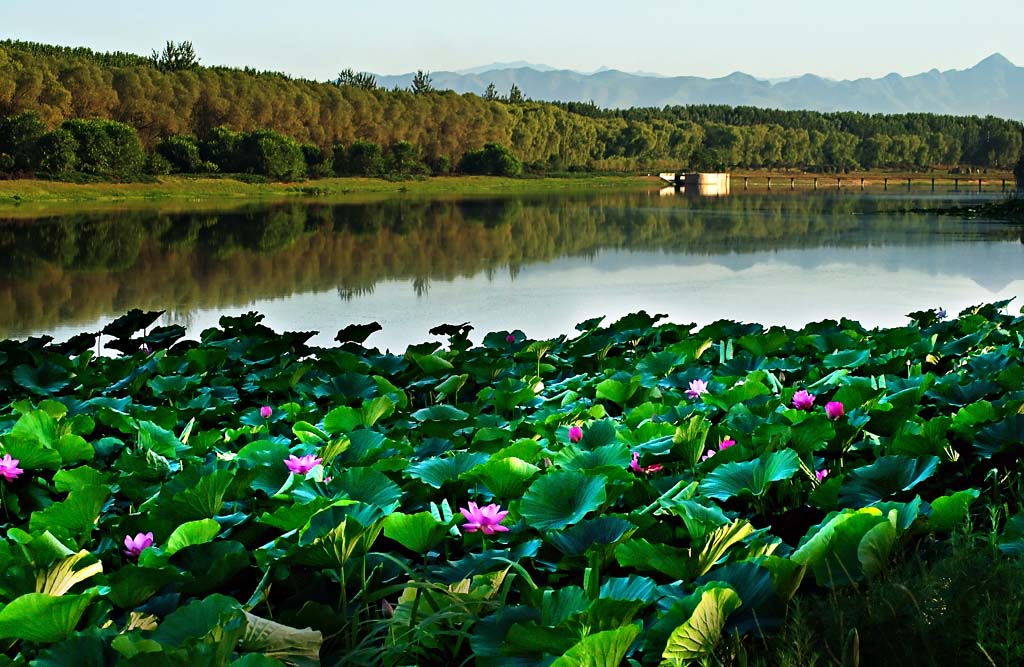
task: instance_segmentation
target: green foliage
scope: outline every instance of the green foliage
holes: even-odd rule
[[[197,341],[178,343],[182,332],[153,326],[160,314],[132,311],[102,329],[116,357],[41,340],[0,342],[0,452],[18,459],[22,473],[0,480],[4,532],[0,544],[0,637],[12,640],[7,657],[22,664],[59,664],[74,655],[84,664],[337,664],[355,660],[372,664],[529,664],[596,665],[756,661],[774,656],[861,655],[867,663],[940,661],[953,654],[1008,665],[1020,663],[1022,550],[1020,463],[1011,439],[1019,433],[1022,319],[994,305],[973,309],[948,322],[920,312],[909,327],[868,330],[848,320],[813,323],[797,331],[718,321],[695,331],[640,312],[605,327],[589,321],[575,338],[532,341],[517,333],[513,354],[504,333],[489,334],[479,346],[463,344],[454,325],[451,346],[423,345],[394,356],[359,344],[374,327],[340,333],[337,349],[307,347],[305,334],[275,334],[254,314],[223,318]],[[253,244],[285,243],[306,218],[283,216],[261,229],[247,224],[241,233]],[[475,533],[465,527],[470,503],[503,511]],[[729,433],[738,443],[701,462],[699,452]],[[791,409],[796,387],[818,394],[811,411]],[[139,553],[125,551],[125,538],[153,532],[153,544]],[[695,402],[685,392],[692,377],[707,378],[710,392]],[[830,421],[821,407],[830,398],[846,402],[846,416]],[[310,456],[320,461],[298,472],[292,459]],[[809,633],[828,649],[815,654],[804,639]],[[569,440],[569,425],[582,425],[582,437]],[[935,354],[955,349],[955,365]],[[892,454],[916,447],[937,453]]]
[[[61,128],[68,132],[76,143],[76,167],[83,172],[100,176],[118,178],[129,178],[141,172],[145,159],[137,133],[133,128],[125,124],[107,120],[85,120],[78,119],[66,121]]]
[[[259,130],[245,133],[239,138],[236,157],[237,163],[247,172],[263,175],[272,180],[287,181],[300,179],[306,175],[306,164],[303,152],[299,144],[290,138],[269,130]]]
[[[188,40],[177,44],[173,41],[168,41],[161,52],[153,50],[150,59],[152,66],[161,71],[168,72],[176,72],[198,68],[199,60],[196,56],[192,43]]]
[[[433,92],[432,80],[429,73],[418,69],[413,78],[410,89],[413,94],[423,94]]]
[[[172,173],[199,173],[203,171],[210,171],[207,167],[208,163],[200,157],[199,142],[192,136],[175,135],[163,138],[156,146],[156,153],[163,157],[169,163]]]
[[[375,90],[377,87],[376,77],[369,73],[365,72],[356,72],[350,68],[346,68],[340,72],[334,83],[339,86],[353,86],[367,90]]]
[[[522,164],[506,147],[496,143],[487,143],[481,150],[466,152],[459,164],[459,171],[465,174],[482,174],[502,176],[517,176],[521,174],[523,169]]]
[[[32,170],[38,164],[37,143],[46,132],[46,128],[36,113],[28,112],[12,116],[0,117],[0,173],[7,172],[24,172]]]
[[[334,155],[334,170],[337,175],[369,176],[379,176],[383,174],[385,169],[385,163],[383,153],[379,144],[365,141],[355,141],[344,152],[344,157],[339,164],[340,151],[336,147]]]
[[[78,165],[78,154],[79,144],[71,132],[61,127],[40,137],[33,148],[34,153],[33,163],[40,171],[55,174],[64,174],[75,170]]]

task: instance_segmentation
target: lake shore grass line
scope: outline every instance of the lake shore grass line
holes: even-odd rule
[[[303,197],[345,198],[363,195],[425,195],[429,196],[559,192],[595,189],[656,188],[659,182],[654,177],[587,175],[575,177],[512,178],[491,176],[438,177],[403,180],[392,180],[373,178],[331,178],[289,183],[251,183],[229,178],[197,178],[181,176],[159,177],[155,182],[121,183],[88,183],[84,184],[28,179],[0,181],[0,207],[5,208],[26,204],[146,200],[200,200],[227,199],[264,200]]]

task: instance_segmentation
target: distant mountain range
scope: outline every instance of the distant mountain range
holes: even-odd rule
[[[994,54],[967,70],[932,71],[905,77],[894,73],[878,79],[832,80],[810,74],[783,80],[767,81],[739,72],[713,79],[685,76],[668,76],[603,69],[590,73],[554,69],[525,62],[503,63],[456,72],[430,72],[434,88],[482,94],[492,82],[503,96],[516,84],[526,97],[538,100],[592,102],[606,108],[659,107],[667,105],[712,104],[826,111],[860,111],[872,113],[925,112],[960,115],[987,115],[1024,120],[1024,68],[1018,67],[1000,54]],[[398,75],[377,75],[378,84],[386,88],[411,86],[413,73]]]

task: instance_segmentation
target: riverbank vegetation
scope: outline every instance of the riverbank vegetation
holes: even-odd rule
[[[0,342],[0,564],[0,633],[8,660],[46,664],[368,665],[942,665],[954,654],[961,665],[1018,664],[1024,657],[1024,608],[1015,592],[1024,580],[1024,490],[1021,483],[1024,319],[999,304],[968,309],[952,319],[937,311],[913,313],[907,326],[869,330],[852,321],[822,321],[797,330],[721,321],[699,328],[638,313],[603,327],[599,319],[581,323],[572,337],[532,341],[520,331],[493,332],[471,343],[469,325],[442,325],[431,332],[442,341],[411,346],[402,354],[382,353],[366,343],[378,325],[346,326],[331,349],[308,347],[311,332],[274,334],[254,314],[228,318],[190,342],[178,326],[153,326],[159,314],[134,311],[103,328],[58,344],[42,339]]]
[[[0,115],[23,130],[0,132],[0,172],[87,173],[110,179],[136,173],[241,171],[286,179],[334,174],[417,173],[518,173],[520,168],[532,174],[573,170],[608,172],[668,169],[798,168],[818,172],[843,172],[860,167],[874,169],[1011,169],[1021,157],[1021,123],[1002,119],[918,114],[891,115],[775,111],[717,106],[670,107],[663,109],[601,110],[591,105],[539,103],[512,96],[487,98],[431,89],[428,82],[411,91],[378,89],[371,78],[351,73],[332,82],[301,80],[278,73],[197,65],[194,54],[188,67],[162,67],[159,53],[152,58],[12,41],[0,42]],[[83,133],[93,133],[100,121],[116,121],[136,130],[145,158],[132,146],[117,163],[100,164],[83,144]],[[26,127],[41,127],[48,139],[31,151],[21,138]],[[499,160],[465,159],[489,144],[505,148]],[[121,127],[107,125],[104,132],[121,135]],[[39,158],[30,165],[19,151]],[[222,153],[225,142],[240,150]],[[504,171],[472,171],[482,167]]]

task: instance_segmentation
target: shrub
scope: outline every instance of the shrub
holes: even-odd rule
[[[441,155],[434,158],[430,161],[430,167],[432,174],[436,176],[449,175],[452,169],[452,163],[450,158],[446,155]]]
[[[320,177],[331,175],[333,165],[329,164],[323,150],[318,146],[311,144],[302,144],[301,147],[306,169],[306,173],[311,176]]]
[[[213,164],[222,172],[234,172],[243,171],[239,163],[238,149],[241,138],[240,134],[222,126],[214,128],[204,140],[199,145],[200,155],[203,160]]]
[[[174,171],[172,165],[164,156],[157,152],[154,152],[147,157],[145,168],[145,173],[152,175],[168,175]]]
[[[145,157],[135,129],[129,126],[115,121],[74,119],[64,122],[62,127],[70,133],[77,143],[77,151],[78,169],[86,173],[103,176],[124,178],[139,174],[145,162]]]
[[[467,174],[480,174],[506,176],[518,176],[523,172],[523,166],[519,159],[505,146],[495,143],[487,143],[482,149],[466,153],[460,162],[459,167],[460,172]]]
[[[42,136],[35,144],[33,161],[38,170],[54,174],[61,174],[71,172],[78,166],[78,144],[73,135],[68,130],[59,128]]]
[[[13,116],[0,118],[0,171],[10,172],[21,171],[29,171],[35,168],[35,144],[46,132],[45,126],[34,111]]]
[[[306,172],[306,166],[302,150],[297,142],[290,138],[270,130],[259,130],[243,134],[238,145],[238,158],[243,171],[264,175],[273,180],[294,180],[302,178]]]
[[[426,171],[426,166],[420,158],[418,148],[408,141],[400,141],[394,143],[389,147],[386,162],[386,169],[388,173],[396,175],[406,175],[421,174]]]
[[[382,150],[379,144],[363,141],[355,141],[346,152],[346,158],[339,173],[346,175],[373,176],[380,176],[384,170],[384,162]]]
[[[203,171],[206,164],[200,155],[199,144],[195,137],[184,135],[173,135],[160,140],[156,147],[156,152],[167,161],[172,172],[177,173],[198,173]]]

